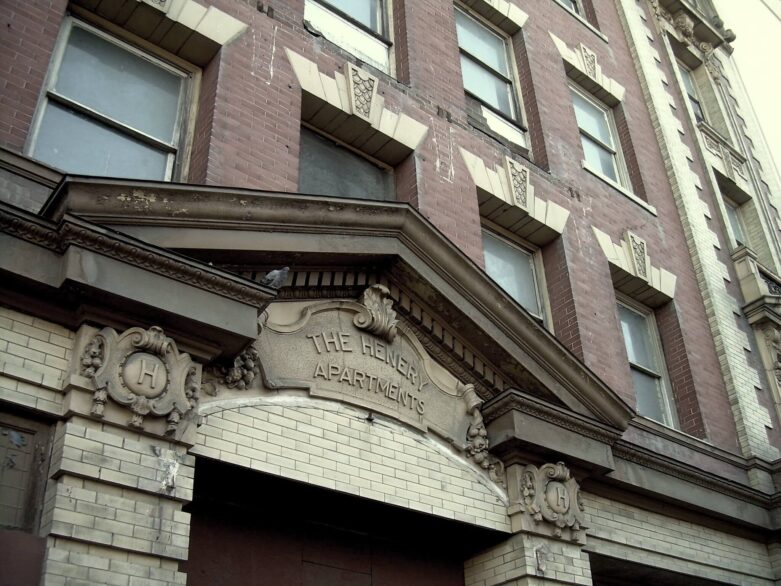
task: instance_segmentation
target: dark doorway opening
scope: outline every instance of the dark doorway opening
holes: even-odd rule
[[[269,585],[335,586],[463,586],[463,562],[477,553],[507,538],[504,534],[297,482],[210,460],[197,459],[194,498],[186,510],[192,514],[189,559],[181,568],[187,573],[189,586]]]

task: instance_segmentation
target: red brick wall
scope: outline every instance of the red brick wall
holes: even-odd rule
[[[615,310],[615,296],[607,262],[593,235],[592,224],[617,242],[628,228],[646,239],[653,263],[678,276],[673,318],[663,314],[659,321],[673,323],[665,345],[686,428],[703,433],[718,446],[735,449],[735,428],[685,238],[633,62],[612,2],[594,2],[590,20],[598,23],[608,43],[552,0],[526,0],[516,3],[531,17],[514,41],[533,154],[529,164],[536,195],[571,211],[564,235],[542,251],[555,332],[559,339],[626,400],[634,404],[632,385]],[[209,184],[293,192],[297,190],[301,91],[284,51],[286,47],[316,62],[323,73],[331,75],[353,57],[303,27],[303,0],[264,2],[273,8],[273,18],[257,10],[255,1],[217,0],[212,4],[250,25],[248,31],[224,49],[203,72],[189,180]],[[396,41],[398,81],[380,73],[380,92],[390,110],[404,113],[430,128],[421,148],[397,168],[399,198],[411,203],[475,262],[482,265],[481,229],[475,187],[458,150],[462,147],[496,166],[511,150],[468,124],[451,0],[396,1],[394,26],[407,29]],[[655,216],[582,168],[583,155],[563,62],[550,37],[551,31],[571,48],[583,43],[595,52],[604,73],[627,88],[621,109],[627,121],[623,141],[638,163],[632,175],[640,178],[648,200],[659,212]],[[22,150],[66,4],[1,2],[3,33],[0,43],[0,142],[15,150]],[[701,420],[693,416],[698,404]],[[437,114],[444,110],[452,119]]]
[[[0,5],[0,98],[0,144],[12,150],[21,152],[25,146],[35,110],[48,68],[50,59],[60,28],[67,0],[55,0],[36,2],[17,2],[13,0],[1,0]]]

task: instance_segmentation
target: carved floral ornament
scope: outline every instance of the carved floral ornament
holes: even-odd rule
[[[584,512],[578,483],[571,475],[570,471],[564,463],[547,463],[539,467],[532,465],[523,466],[519,478],[519,511],[526,517],[526,530],[548,528],[553,536],[559,538],[567,538],[573,541],[582,542],[585,537]]]
[[[145,416],[167,417],[167,434],[175,434],[182,417],[198,404],[201,378],[200,367],[192,361],[189,355],[179,352],[174,341],[165,335],[161,328],[154,326],[146,330],[139,328],[131,328],[120,334],[111,328],[104,328],[87,343],[81,357],[81,373],[94,381],[96,389],[93,394],[91,414],[102,419],[108,398],[131,409],[132,415],[127,424],[143,430]]]

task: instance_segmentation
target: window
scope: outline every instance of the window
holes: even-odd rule
[[[31,150],[34,157],[65,171],[73,173],[143,179],[170,180],[181,163],[180,158],[188,75],[164,62],[80,22],[71,19],[66,24],[61,45],[55,55],[46,85],[44,100],[39,112]]]
[[[739,204],[724,196],[724,201],[727,219],[729,223],[733,238],[737,247],[747,245],[747,241]]]
[[[543,319],[543,310],[538,288],[534,255],[523,248],[490,232],[483,231],[483,242],[485,269],[488,275],[509,295],[541,322]]]
[[[581,14],[581,10],[577,0],[556,0],[561,4],[569,10],[574,13],[579,15]]]
[[[389,169],[376,164],[327,138],[306,128],[302,127],[299,170],[299,191],[303,193],[377,200],[395,200],[394,176]]]
[[[581,142],[584,153],[584,164],[591,171],[610,180],[615,183],[626,187],[630,186],[626,168],[621,151],[612,110],[591,96],[577,88],[571,86],[574,108],[581,138]]]
[[[688,97],[689,102],[693,110],[696,122],[699,123],[706,120],[704,112],[694,78],[692,71],[680,62],[678,64],[684,87]]]
[[[461,10],[456,8],[456,18],[457,34],[461,57],[461,68],[464,87],[466,91],[493,110],[514,121],[520,121],[518,102],[514,86],[514,71],[508,45],[508,39]]]
[[[391,45],[388,22],[388,7],[385,0],[305,0],[305,20],[327,39],[372,66],[391,75],[390,49]]]
[[[12,528],[32,532],[37,531],[47,474],[50,448],[49,435],[49,427],[43,423],[5,413],[0,415],[0,528]]]
[[[671,406],[670,388],[661,351],[661,345],[653,313],[649,310],[638,306],[632,307],[626,303],[618,303],[618,313],[636,395],[638,413],[673,427],[675,422]]]

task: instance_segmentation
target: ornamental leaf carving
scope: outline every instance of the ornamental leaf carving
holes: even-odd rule
[[[647,281],[649,277],[647,265],[647,246],[645,241],[629,231],[628,236],[629,244],[636,276],[637,276]]]
[[[529,170],[512,159],[507,158],[506,163],[509,174],[510,184],[512,192],[512,196],[516,204],[523,209],[528,210],[530,193],[530,179]]]
[[[466,452],[469,458],[488,473],[491,479],[501,485],[505,484],[503,463],[489,453],[489,440],[480,407],[482,402],[475,391],[474,385],[458,383],[458,390],[463,393],[463,399],[466,405],[470,423],[467,430]]]
[[[391,343],[397,334],[397,324],[396,313],[392,308],[393,302],[387,287],[379,284],[375,284],[366,289],[362,295],[360,302],[366,310],[356,314],[353,320],[355,326],[386,340]]]
[[[354,66],[348,66],[352,104],[354,113],[367,120],[370,118],[374,95],[376,90],[377,79],[371,75]]]

